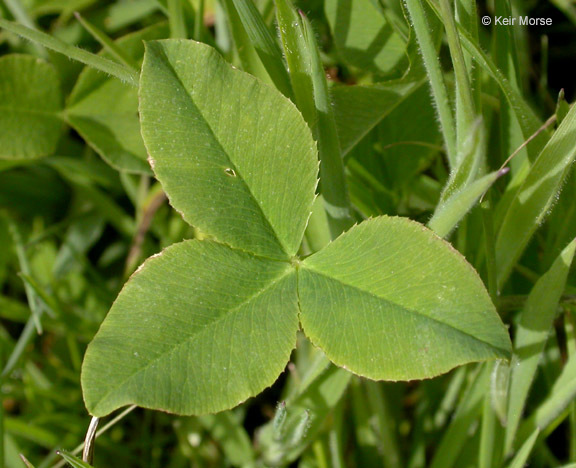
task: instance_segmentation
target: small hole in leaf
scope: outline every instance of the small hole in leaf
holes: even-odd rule
[[[224,171],[226,175],[230,176],[231,177],[236,177],[236,172],[231,168],[226,168]]]

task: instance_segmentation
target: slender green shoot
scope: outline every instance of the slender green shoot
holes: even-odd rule
[[[420,48],[429,79],[435,104],[437,109],[441,130],[443,135],[449,162],[451,167],[457,167],[457,157],[456,128],[448,94],[437,52],[432,36],[429,22],[427,18],[423,3],[419,0],[407,0],[405,1]]]
[[[31,270],[22,236],[18,227],[13,221],[9,220],[10,233],[11,233],[22,273],[27,276],[31,276]],[[27,282],[25,282],[25,291],[31,313],[31,317],[38,334],[42,334],[42,326],[40,321],[40,317],[42,313],[38,302],[39,298],[31,285]]]
[[[317,142],[320,161],[320,176],[321,182],[320,191],[323,195],[332,237],[336,237],[352,225],[351,211],[343,163],[337,131],[326,78],[313,31],[309,22],[303,13],[298,14],[287,0],[276,0],[278,21],[281,37],[290,71],[291,80],[296,102],[306,121],[311,128]]]
[[[247,34],[251,42],[259,57],[275,85],[283,94],[289,97],[292,93],[291,91],[290,78],[283,61],[282,52],[275,38],[270,31],[252,0],[232,0],[232,1]]]
[[[110,55],[120,63],[131,69],[134,73],[138,73],[138,65],[126,54],[114,42],[109,36],[86,19],[79,13],[75,11],[74,16],[81,24],[102,46]]]
[[[187,27],[186,24],[183,6],[183,0],[168,0],[167,5],[170,30],[170,34],[171,38],[176,38],[183,39],[188,37]]]
[[[0,18],[0,27],[31,41],[42,45],[47,48],[55,51],[109,75],[115,77],[132,86],[137,87],[139,80],[138,73],[123,65],[69,44],[52,36],[37,30]]]

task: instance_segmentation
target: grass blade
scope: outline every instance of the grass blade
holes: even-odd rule
[[[30,286],[36,295],[39,300],[44,304],[47,313],[53,317],[59,315],[60,309],[55,299],[42,289],[38,283],[32,276],[21,273],[19,275],[22,279],[26,285]]]
[[[560,189],[568,169],[576,157],[576,147],[573,142],[576,137],[576,107],[573,107],[562,122],[553,136],[537,158],[509,205],[497,235],[496,246],[496,261],[499,270],[498,281],[499,288],[505,283],[515,263],[520,256],[532,235],[545,217]]]
[[[517,428],[518,428],[529,390],[536,373],[539,362],[555,317],[559,300],[564,290],[567,278],[576,248],[576,239],[563,250],[550,269],[536,284],[532,290],[521,314],[514,343],[516,365],[512,365],[511,382],[509,396],[505,449],[507,453],[512,450]]]
[[[326,210],[333,239],[352,225],[350,206],[342,156],[335,121],[333,108],[330,99],[326,78],[317,47],[314,34],[309,22],[305,16],[296,12],[288,0],[276,0],[278,22],[290,72],[296,103],[310,127],[317,142],[320,161],[321,192],[324,198]]]
[[[518,439],[519,443],[523,443],[531,435],[536,428],[543,432],[555,427],[567,416],[566,410],[576,397],[576,356],[572,355],[568,360],[556,382],[555,382],[549,395],[546,399],[536,410],[521,426],[518,432]]]
[[[24,243],[19,229],[15,223],[10,220],[8,221],[10,231],[14,244],[20,267],[22,273],[27,276],[31,275],[31,268],[27,257]],[[32,321],[39,335],[42,334],[42,327],[40,319],[42,312],[39,302],[39,298],[35,291],[29,283],[25,281],[24,283],[27,300],[30,308]]]
[[[0,381],[4,379],[9,374],[10,374],[24,353],[28,345],[35,335],[35,328],[32,316],[27,322],[19,337],[17,342],[4,367],[0,376]]]
[[[98,28],[83,17],[77,12],[73,14],[81,24],[102,46],[113,57],[120,63],[131,69],[134,73],[138,73],[139,68],[137,64],[116,45],[114,41]]]
[[[170,29],[170,37],[184,39],[188,37],[183,6],[183,0],[168,0],[167,4]]]
[[[64,460],[74,468],[92,468],[92,466],[75,456],[70,453],[63,450],[59,450],[58,453]]]
[[[0,18],[0,27],[1,27],[28,40],[60,53],[74,60],[78,61],[109,75],[113,76],[133,86],[138,87],[139,78],[137,73],[123,65],[71,45],[52,36],[37,30]]]
[[[442,20],[446,30],[446,35],[451,55],[456,81],[456,114],[457,134],[458,138],[457,143],[457,147],[460,145],[464,135],[467,134],[469,128],[473,123],[476,117],[475,107],[468,72],[464,58],[456,25],[449,0],[440,0],[440,11],[442,16]],[[461,152],[458,148],[457,159],[458,166],[461,163]]]
[[[479,371],[464,393],[456,411],[453,416],[449,426],[445,431],[430,465],[430,468],[451,468],[455,463],[469,436],[468,429],[481,413],[483,400],[490,381],[490,366],[484,365],[477,370]]]
[[[429,21],[426,17],[424,5],[420,0],[407,0],[405,1],[420,48],[429,79],[432,92],[437,109],[442,133],[446,147],[449,161],[451,167],[457,167],[457,159],[456,128],[448,94],[441,67],[438,57],[438,53],[431,32]]]
[[[538,437],[541,432],[537,428],[524,443],[511,462],[508,466],[508,468],[523,468],[525,467],[532,450]]]
[[[224,0],[221,4],[226,13],[228,24],[233,40],[234,45],[243,70],[259,78],[269,84],[273,84],[272,80],[265,68],[256,50],[252,44],[250,38],[243,25],[240,17],[232,1],[233,0]]]
[[[428,222],[428,227],[433,230],[441,237],[447,237],[450,233],[464,217],[474,206],[478,200],[491,186],[497,179],[509,171],[506,169],[499,171],[495,171],[456,191],[445,201],[440,203],[437,207],[432,219]]]
[[[378,434],[380,439],[379,443],[383,456],[384,463],[387,468],[400,468],[404,465],[395,429],[394,415],[390,407],[390,404],[381,382],[367,381],[363,382],[367,396],[368,403],[377,419]]]
[[[20,454],[21,459],[24,464],[25,464],[26,468],[35,468],[34,465],[31,464],[23,454]]]
[[[493,61],[477,44],[477,42],[471,34],[464,28],[461,25],[457,24],[458,31],[463,48],[475,61],[496,83],[502,91],[508,102],[514,111],[522,130],[525,140],[538,133],[538,135],[528,148],[529,154],[536,155],[540,152],[546,143],[549,137],[548,132],[538,132],[542,123],[528,104],[506,77],[498,68]],[[439,19],[443,18],[435,4],[430,0],[425,1]]]
[[[202,41],[204,34],[204,23],[205,1],[203,0],[199,0],[197,7],[195,11],[194,22],[194,40]]]
[[[291,96],[291,91],[290,78],[283,61],[282,52],[275,38],[270,31],[252,0],[232,0],[232,1],[249,39],[272,80],[278,89],[286,96]]]
[[[493,462],[496,451],[497,440],[499,429],[496,416],[492,407],[490,395],[488,393],[484,399],[480,435],[478,462],[478,468],[491,468],[495,466]]]

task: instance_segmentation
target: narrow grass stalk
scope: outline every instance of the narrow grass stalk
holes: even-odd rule
[[[499,293],[497,285],[497,269],[495,249],[495,236],[493,219],[492,198],[489,192],[486,198],[481,205],[483,226],[484,230],[484,238],[486,261],[486,270],[488,282],[488,290],[493,303],[498,305]]]
[[[486,141],[483,119],[476,112],[469,74],[462,50],[452,9],[449,0],[440,0],[440,12],[445,29],[456,82],[456,133],[457,137],[456,148],[456,163],[442,198],[454,191],[467,186],[473,182],[484,164]]]
[[[388,401],[382,387],[382,382],[366,381],[363,382],[367,395],[368,402],[377,419],[379,431],[382,454],[386,468],[400,468],[404,466],[403,459],[398,442],[396,432],[396,423],[388,406]]]
[[[282,57],[282,52],[275,38],[270,31],[252,0],[232,0],[233,3],[251,43],[271,78],[278,90],[286,96],[290,97],[292,94],[289,75],[284,64]]]
[[[89,464],[75,456],[63,450],[59,450],[58,453],[72,468],[92,468],[92,465]]]
[[[352,225],[351,210],[339,141],[325,73],[320,58],[313,30],[308,20],[302,13],[298,14],[287,0],[276,0],[278,22],[289,68],[296,103],[312,131],[318,144],[321,183],[320,190],[323,195],[332,237],[336,237]]]
[[[449,0],[440,0],[440,9],[452,60],[456,80],[457,102],[456,113],[457,111],[457,133],[459,142],[471,124],[475,119],[476,114],[470,82],[467,69],[458,34],[451,6]]]
[[[167,4],[169,21],[170,31],[170,38],[181,38],[183,39],[188,37],[188,34],[185,19],[182,0],[168,0]]]
[[[29,276],[31,275],[31,270],[26,253],[25,246],[19,229],[13,221],[9,220],[9,227],[13,240],[21,271],[24,275]],[[39,299],[36,293],[30,284],[25,281],[24,283],[27,300],[30,308],[32,321],[39,335],[42,334],[42,326],[40,321],[40,317],[42,312],[38,301]]]
[[[27,322],[17,341],[15,346],[6,363],[0,375],[0,381],[4,380],[12,371],[24,353],[24,351],[35,335],[35,326],[32,316]],[[40,309],[40,317],[41,315],[44,309]]]
[[[204,18],[205,4],[205,0],[199,0],[198,3],[194,18],[194,38],[199,41],[203,39],[204,33]]]
[[[126,83],[136,87],[138,86],[139,78],[138,74],[126,66],[76,47],[47,34],[7,20],[0,18],[0,27],[5,29],[26,39],[62,54],[72,59],[80,62],[102,72],[115,77]]]
[[[496,252],[499,269],[498,282],[499,288],[506,282],[515,264],[528,243],[531,237],[547,214],[568,173],[568,169],[576,158],[576,149],[572,143],[573,139],[576,134],[576,108],[573,107],[525,176],[522,184],[515,193],[513,198],[505,207],[496,242]]]
[[[469,32],[471,37],[479,44],[478,23],[478,9],[476,0],[455,0],[455,6],[456,24],[459,25]],[[463,54],[470,79],[470,84],[472,88],[472,92],[475,108],[477,113],[481,113],[481,94],[482,90],[480,73],[480,69],[474,65],[472,56],[467,52],[463,52]]]
[[[225,11],[228,19],[228,24],[233,40],[237,54],[243,70],[255,76],[272,85],[273,85],[272,79],[267,71],[251,41],[250,37],[247,32],[232,0],[223,0],[221,4]]]
[[[455,124],[450,102],[436,48],[431,34],[429,25],[423,3],[419,0],[406,0],[406,4],[420,48],[429,79],[440,122],[440,125],[446,147],[448,157],[451,167],[457,167],[457,152]]]
[[[342,439],[344,415],[344,407],[341,401],[333,411],[334,421],[326,437],[330,456],[330,466],[333,468],[345,468],[346,464],[344,456],[345,450]]]
[[[478,461],[478,468],[494,468],[493,457],[495,448],[496,426],[497,423],[495,414],[492,408],[490,394],[486,394],[484,400],[480,436],[480,441]]]
[[[448,199],[438,204],[435,212],[432,218],[428,223],[428,227],[433,230],[441,237],[447,237],[464,217],[476,204],[481,197],[499,177],[508,172],[508,170],[493,172],[452,193]]]
[[[505,440],[505,450],[508,454],[513,448],[515,439],[529,391],[536,373],[538,364],[546,343],[566,281],[576,248],[576,239],[565,248],[548,272],[539,280],[530,293],[528,300],[521,313],[514,344],[516,364],[512,368],[506,435]],[[573,361],[574,356],[570,356]]]
[[[536,429],[540,429],[543,433],[547,433],[549,429],[553,429],[559,425],[568,415],[567,409],[576,397],[576,356],[569,357],[569,359],[558,378],[555,382],[550,393],[546,399],[535,411],[532,415],[523,422],[518,432],[518,443],[523,444]]]
[[[30,286],[30,287],[36,296],[37,300],[41,301],[44,306],[47,313],[52,317],[60,315],[60,309],[54,298],[52,297],[45,291],[42,288],[38,283],[31,275],[27,275],[23,273],[18,274],[22,279],[26,285]]]
[[[132,405],[127,408],[96,432],[95,439],[99,437],[123,419],[135,409],[136,409],[136,405]],[[52,464],[59,454],[54,452],[47,457],[38,468],[46,468]],[[76,455],[80,454],[83,450],[85,445],[84,441],[73,450],[72,450],[71,454]],[[61,468],[66,465],[66,460],[62,460],[55,464],[52,468]]]
[[[508,468],[524,468],[527,462],[537,440],[540,432],[537,428],[524,443],[511,462],[508,466]]]
[[[138,65],[117,46],[111,38],[98,28],[80,15],[80,13],[76,12],[75,17],[81,24],[102,46],[110,55],[120,63],[131,69],[134,73],[138,73]]]
[[[473,422],[480,416],[482,409],[482,405],[486,392],[489,387],[490,369],[486,364],[478,366],[476,375],[469,384],[463,395],[451,421],[440,442],[430,465],[431,468],[450,468],[454,465],[468,438],[468,431]]]
[[[522,129],[524,138],[528,138],[537,132],[541,125],[541,121],[519,93],[493,61],[479,46],[477,40],[464,28],[460,24],[456,24],[462,47],[470,54],[478,65],[487,72],[500,88],[514,112]],[[545,145],[550,136],[549,132],[544,132],[536,139],[528,149],[530,154],[537,155]],[[434,2],[430,0],[426,0],[426,3],[439,19],[442,19],[442,15]]]

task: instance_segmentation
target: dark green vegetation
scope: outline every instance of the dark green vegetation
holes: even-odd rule
[[[89,466],[78,457],[92,415],[100,418],[101,435],[85,438],[96,454],[82,456],[95,466],[181,467],[263,466],[471,467],[576,466],[576,335],[571,264],[576,248],[576,182],[571,174],[576,151],[576,109],[569,105],[575,89],[566,71],[574,57],[561,54],[575,38],[576,9],[568,2],[497,2],[493,5],[466,0],[323,0],[292,5],[289,0],[127,0],[115,2],[7,0],[0,5],[0,273],[1,364],[0,467]],[[523,17],[553,18],[551,27],[481,26],[480,17]]]

